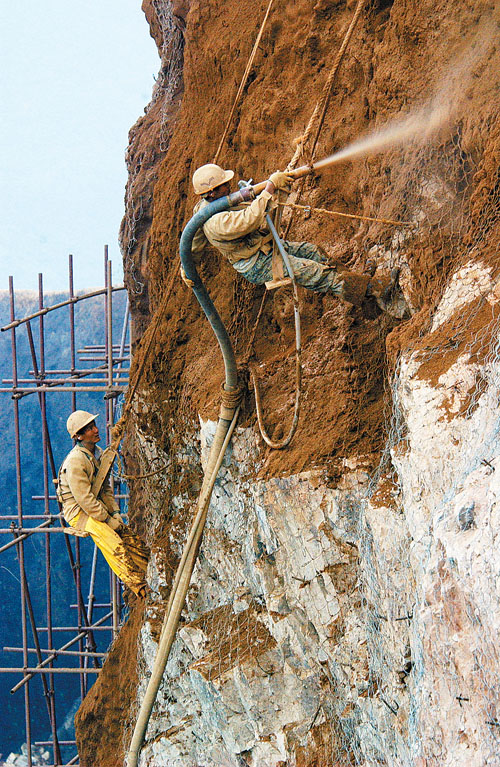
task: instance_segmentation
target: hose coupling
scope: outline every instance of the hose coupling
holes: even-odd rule
[[[221,405],[219,414],[219,418],[226,420],[232,420],[234,412],[241,401],[244,393],[243,387],[239,386],[231,388],[230,390],[226,390],[222,384],[221,397]]]

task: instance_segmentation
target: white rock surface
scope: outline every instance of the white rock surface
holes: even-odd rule
[[[216,481],[204,540],[189,593],[184,622],[175,641],[140,760],[141,767],[279,767],[310,764],[387,765],[391,767],[481,767],[500,764],[500,684],[498,648],[500,623],[500,366],[494,353],[483,359],[464,352],[433,385],[419,374],[423,358],[418,354],[402,359],[394,385],[395,418],[391,438],[392,468],[371,482],[360,460],[348,460],[343,481],[334,489],[320,470],[265,481],[256,478],[259,456],[253,431],[239,428]],[[467,298],[451,282],[433,321],[442,328]],[[141,633],[143,664],[139,694],[141,699],[157,648],[147,621]],[[472,282],[493,306],[499,298],[487,271],[478,266]],[[164,585],[160,552],[156,552],[149,574],[158,594]],[[201,423],[201,457],[204,461],[215,424]],[[186,449],[193,461],[197,454],[195,439]],[[188,502],[185,496],[172,500],[175,509]],[[482,385],[470,396],[479,375]]]

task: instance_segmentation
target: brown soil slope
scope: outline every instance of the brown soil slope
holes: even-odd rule
[[[347,303],[300,289],[303,330],[304,397],[299,429],[289,449],[264,453],[266,474],[289,473],[324,465],[334,482],[347,458],[361,455],[374,466],[386,438],[385,414],[390,402],[388,383],[400,350],[425,348],[429,320],[451,274],[474,256],[498,271],[500,130],[498,120],[500,55],[498,47],[499,12],[492,0],[453,2],[367,0],[337,77],[316,154],[318,159],[344,147],[359,135],[409,111],[437,93],[454,107],[452,123],[425,142],[414,142],[341,165],[307,181],[301,202],[326,209],[418,223],[418,229],[300,212],[294,215],[289,239],[313,241],[324,246],[333,259],[361,270],[369,252],[383,268],[402,267],[402,285],[414,311],[411,320],[401,323],[382,315],[368,317]],[[127,212],[122,230],[126,275],[134,315],[137,365],[142,355],[140,338],[159,305],[169,280],[175,279],[144,374],[141,390],[155,405],[155,423],[147,425],[161,445],[172,444],[171,419],[181,414],[180,425],[190,430],[198,415],[216,417],[223,372],[221,356],[207,321],[191,293],[178,278],[178,240],[195,202],[190,180],[195,167],[212,160],[267,4],[246,4],[236,0],[187,0],[172,3],[174,23],[168,22],[170,3],[145,0],[143,6],[162,54],[162,78],[151,107],[131,131]],[[242,178],[261,180],[288,163],[314,109],[355,8],[355,0],[277,0],[219,162]],[[256,336],[255,355],[259,363],[267,425],[275,439],[286,431],[292,414],[294,393],[293,316],[290,295],[283,289],[269,296]],[[239,361],[244,360],[264,289],[247,284],[217,253],[209,251],[200,267],[201,275],[231,335]],[[108,738],[81,743],[82,764],[115,765],[103,744]],[[433,377],[453,361],[451,355],[435,354],[429,375]],[[252,391],[246,395],[243,424],[256,424]],[[86,735],[85,705],[79,717],[82,740]]]
[[[178,269],[178,240],[195,201],[189,180],[196,166],[212,159],[263,14],[263,8],[228,2],[216,4],[192,2],[173,11],[183,15],[184,37],[183,95],[176,114],[168,123],[168,148],[157,167],[151,227],[129,262],[128,278],[131,289],[135,273],[148,287],[151,312],[157,307],[171,271]],[[464,3],[458,18],[455,4],[369,2],[363,12],[338,75],[316,156],[327,156],[360,135],[421,103],[439,89],[476,40],[481,20],[493,14],[493,3]],[[273,453],[267,465],[268,472],[293,472],[320,462],[335,467],[345,456],[377,453],[383,442],[383,411],[386,337],[396,324],[384,316],[370,319],[348,304],[301,290],[305,378],[303,416],[296,440],[285,453]],[[286,166],[313,110],[356,4],[306,0],[277,7],[270,19],[245,92],[220,160],[243,178],[263,179],[274,169]],[[426,165],[428,176],[440,175],[452,189],[466,188],[470,198],[481,174],[492,189],[498,149],[492,118],[499,83],[490,79],[499,58],[491,49],[467,71],[452,134],[437,135],[434,147],[414,145],[338,166],[307,182],[303,202],[332,210],[413,221],[422,208],[422,193],[415,179]],[[289,239],[306,239],[322,244],[335,260],[362,269],[368,250],[378,246],[381,266],[403,265],[407,291],[416,310],[434,306],[449,268],[457,266],[457,225],[465,238],[464,199],[434,222],[427,211],[425,225],[408,237],[402,249],[393,248],[394,234],[409,231],[389,225],[300,213],[295,215]],[[164,424],[180,400],[190,402],[192,414],[216,415],[223,372],[221,357],[210,329],[195,300],[177,279],[147,368],[146,383],[156,399],[170,400],[159,415]],[[289,295],[281,290],[270,297],[256,336],[255,353],[262,366],[264,400],[270,432],[278,438],[290,419],[294,389],[293,320]],[[243,358],[264,289],[246,283],[213,251],[205,256],[200,271],[232,336],[239,359]],[[255,421],[252,396],[247,400],[247,423]],[[390,346],[399,348],[407,332],[400,329]],[[420,314],[410,325],[412,331],[426,319]],[[134,127],[142,143],[149,134]]]

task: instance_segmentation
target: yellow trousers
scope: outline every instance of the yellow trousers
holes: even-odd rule
[[[119,532],[115,531],[105,523],[88,516],[84,531],[89,533],[95,544],[102,553],[109,566],[122,582],[130,588],[135,594],[139,594],[142,588],[146,586],[145,577],[149,556],[149,549],[139,536],[138,536],[125,525]],[[75,528],[80,514],[78,514],[68,523]]]

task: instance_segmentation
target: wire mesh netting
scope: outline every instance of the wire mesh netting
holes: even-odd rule
[[[451,130],[432,143],[409,145],[385,158],[365,160],[365,178],[385,179],[377,209],[364,212],[416,224],[405,229],[376,224],[362,226],[365,250],[382,266],[401,268],[401,283],[413,316],[395,330],[388,343],[387,418],[381,462],[374,474],[358,455],[344,465],[349,479],[333,488],[309,476],[257,481],[253,472],[260,465],[251,434],[242,429],[217,481],[208,525],[188,603],[148,735],[148,759],[166,759],[165,764],[271,765],[452,765],[470,752],[480,765],[500,765],[496,538],[495,534],[499,437],[500,259],[498,255],[500,200],[497,109],[492,101],[477,116],[469,113],[462,99]],[[152,620],[144,636],[144,667],[150,666],[157,636]],[[175,535],[173,564],[181,549],[186,515]],[[172,512],[190,502],[180,491],[169,503]],[[236,290],[234,304],[244,308],[252,298]],[[162,563],[167,586],[175,565]],[[385,364],[379,347],[373,357],[375,367]],[[236,316],[231,331],[248,330]],[[360,429],[352,403],[353,432]]]

